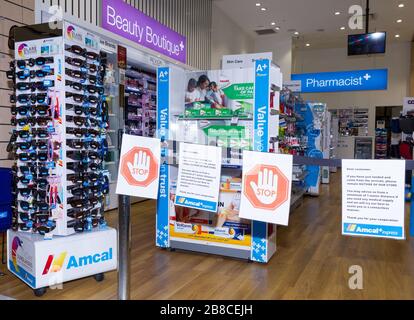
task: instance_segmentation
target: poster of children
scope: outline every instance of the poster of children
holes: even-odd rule
[[[187,107],[191,107],[194,106],[194,103],[199,103],[207,105],[214,109],[221,109],[225,108],[225,96],[223,92],[215,81],[211,81],[206,74],[202,74],[198,75],[198,77],[195,73],[191,75],[197,78],[191,77],[189,79],[187,85],[185,97],[185,102]]]

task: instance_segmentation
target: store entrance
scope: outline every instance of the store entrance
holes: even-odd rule
[[[383,106],[379,107],[376,107],[375,128],[376,135],[375,152],[375,159],[400,159],[401,155],[400,149],[403,139],[399,125],[399,118],[401,114],[402,110],[402,106]]]

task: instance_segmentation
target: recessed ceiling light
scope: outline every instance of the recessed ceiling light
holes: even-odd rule
[[[345,30],[346,28],[345,27],[341,27],[340,30]]]
[[[261,6],[261,3],[256,3],[256,6],[259,7]]]
[[[275,27],[275,30],[279,31],[280,29],[280,27]]]
[[[310,47],[310,43],[308,43],[307,42],[306,47]]]
[[[404,8],[405,7],[404,3],[402,3],[397,6],[400,8]]]
[[[400,38],[400,35],[398,34],[395,35],[396,38]]]
[[[342,14],[340,13],[342,12],[337,11],[333,14],[338,15]]]
[[[299,35],[299,32],[297,31],[294,32],[295,35]]]
[[[400,23],[402,23],[403,20],[401,19],[399,19],[395,22]]]
[[[274,26],[277,24],[275,22],[271,22],[271,25]]]
[[[261,11],[266,11],[268,9],[264,7],[263,8],[262,6]]]

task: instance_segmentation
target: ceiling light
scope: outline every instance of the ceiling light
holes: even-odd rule
[[[404,8],[405,7],[404,3],[402,3],[397,6],[400,8]]]
[[[340,15],[341,13],[338,11],[333,14],[337,15]]]
[[[401,19],[399,19],[395,22],[400,23],[402,23],[403,20]]]
[[[261,3],[256,3],[256,6],[259,7],[261,6]]]
[[[263,8],[262,6],[261,11],[266,11],[268,9],[264,7]]]
[[[398,34],[395,35],[396,38],[400,38],[400,35]]]
[[[275,22],[271,22],[271,25],[274,26],[277,24]]]
[[[310,43],[308,43],[307,42],[306,47],[310,47]]]
[[[295,35],[299,35],[299,32],[297,31],[294,32]]]
[[[346,28],[345,27],[341,27],[340,30],[345,30]]]
[[[275,27],[275,30],[279,31],[280,29],[280,27]]]

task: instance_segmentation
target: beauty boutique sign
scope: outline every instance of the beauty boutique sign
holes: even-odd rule
[[[173,30],[165,26],[131,6],[125,3],[121,0],[102,0],[102,28],[119,35],[140,45],[167,56],[182,63],[186,63],[186,38]]]

